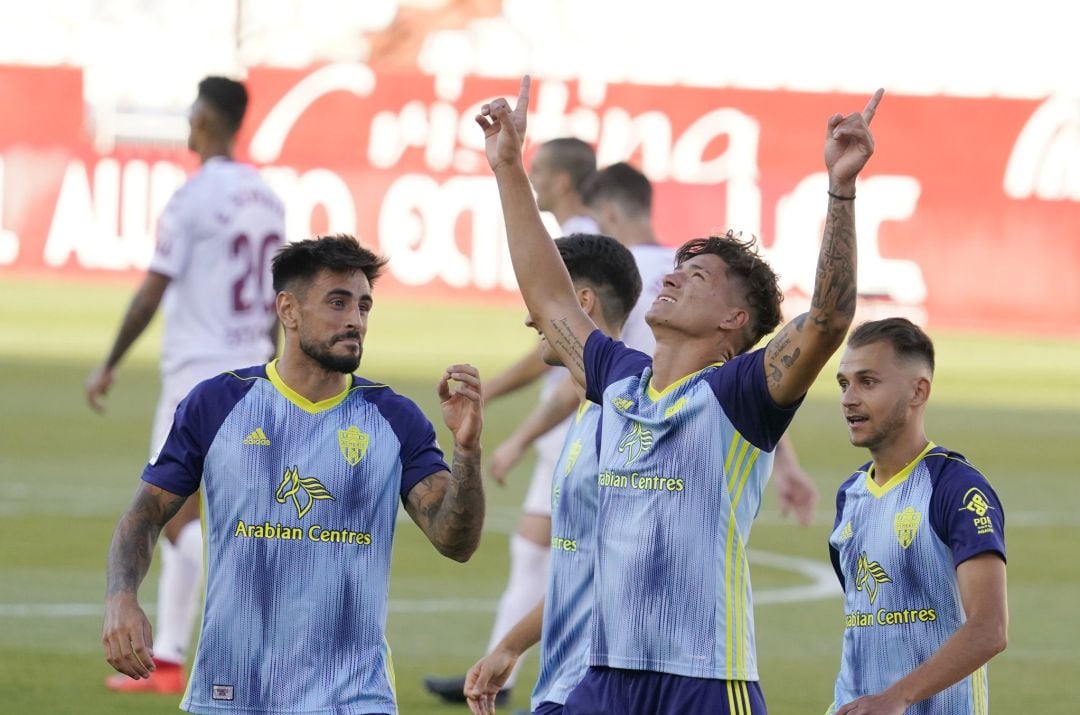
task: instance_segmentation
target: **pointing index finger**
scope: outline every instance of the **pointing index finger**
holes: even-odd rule
[[[530,75],[523,75],[520,85],[518,99],[515,106],[515,110],[528,107],[530,93],[531,79]]]
[[[879,88],[870,99],[862,112],[862,116],[866,124],[869,125],[873,118],[876,112],[876,110],[883,96],[884,92],[884,88]]]

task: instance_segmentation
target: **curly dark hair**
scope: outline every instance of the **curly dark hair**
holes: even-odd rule
[[[342,233],[317,237],[285,245],[275,255],[272,262],[273,287],[276,293],[285,290],[298,290],[297,283],[307,284],[322,269],[338,272],[362,271],[372,286],[381,273],[388,260],[363,247],[353,235]]]
[[[782,320],[780,305],[783,299],[775,273],[759,254],[756,238],[742,239],[741,234],[729,230],[725,235],[693,239],[682,245],[676,253],[676,266],[697,255],[709,254],[719,256],[727,266],[727,275],[736,280],[743,290],[750,316],[744,330],[744,343],[736,352],[742,353],[754,346],[761,338],[775,330]]]
[[[853,348],[863,347],[876,342],[883,341],[891,344],[900,359],[915,359],[925,363],[933,375],[935,364],[935,353],[932,341],[923,330],[906,318],[898,317],[891,317],[884,319],[862,323],[852,332],[848,339],[848,345]]]
[[[632,253],[618,241],[607,236],[588,234],[573,234],[567,237],[559,238],[555,242],[572,280],[588,282],[598,295],[605,321],[614,327],[621,327],[637,302],[642,289],[642,280]]]

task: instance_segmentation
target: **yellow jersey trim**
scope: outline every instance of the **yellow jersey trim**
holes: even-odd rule
[[[651,375],[649,382],[646,388],[646,393],[650,400],[655,402],[706,370],[713,367],[717,367],[723,364],[723,361],[713,363],[701,369],[683,377],[672,383],[662,390],[657,390],[653,388]]]
[[[289,387],[282,379],[276,368],[277,361],[276,359],[266,365],[266,374],[272,385],[287,399],[298,407],[309,413],[316,414],[333,408],[340,404],[347,397],[351,390],[351,376],[346,376],[348,381],[344,389],[337,395],[318,402],[312,402]]]
[[[591,403],[587,400],[582,400],[578,407],[575,419],[575,424],[579,423],[588,410]]]
[[[910,475],[914,468],[927,454],[931,450],[936,447],[935,443],[930,441],[920,454],[910,462],[899,472],[894,475],[883,485],[877,484],[874,480],[874,466],[872,463],[866,473],[866,483],[868,489],[873,496],[880,498],[906,480]]]
[[[737,433],[726,454],[725,471],[730,477],[727,484],[730,508],[725,550],[725,629],[726,633],[725,664],[727,680],[738,680],[744,677],[748,646],[745,631],[748,618],[746,599],[746,593],[749,583],[749,569],[745,545],[736,527],[736,510],[749,476],[761,452]],[[733,712],[742,711],[740,707]]]

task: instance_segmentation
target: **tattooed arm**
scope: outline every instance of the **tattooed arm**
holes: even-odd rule
[[[484,131],[487,157],[497,181],[504,217],[511,260],[522,295],[535,323],[578,383],[584,386],[584,343],[596,326],[582,309],[567,271],[558,251],[543,225],[522,160],[522,150],[529,98],[529,77],[524,77],[514,111],[502,97],[483,106],[476,120]]]
[[[438,389],[444,420],[454,436],[455,446],[451,470],[434,473],[417,483],[406,496],[406,510],[440,553],[457,561],[466,562],[477,549],[483,524],[485,506],[481,473],[481,451],[479,441],[483,423],[481,388],[478,372],[472,365],[459,364],[447,368],[439,383]],[[460,383],[456,390],[450,391],[450,379]]]
[[[106,611],[102,640],[106,660],[117,670],[135,679],[146,678],[154,668],[152,661],[152,632],[148,619],[138,603],[137,590],[148,570],[155,544],[164,525],[179,509],[187,497],[174,494],[142,481],[131,505],[119,521],[112,539],[108,559]]]
[[[846,117],[836,114],[828,120],[825,157],[829,175],[829,202],[810,310],[791,321],[770,341],[765,353],[765,368],[769,391],[774,400],[781,405],[791,404],[804,395],[829,358],[842,342],[854,317],[856,302],[856,271],[857,261],[854,213],[855,180],[874,150],[874,139],[868,128],[884,91],[878,89],[861,113],[854,113]]]

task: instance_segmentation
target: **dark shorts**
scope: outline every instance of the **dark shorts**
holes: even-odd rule
[[[563,711],[567,715],[706,715],[766,715],[767,711],[759,685],[754,681],[731,681],[697,678],[647,671],[625,670],[594,666],[589,668],[581,683],[570,693]]]
[[[545,701],[539,704],[537,708],[533,711],[533,715],[564,715],[564,705],[552,702]]]

